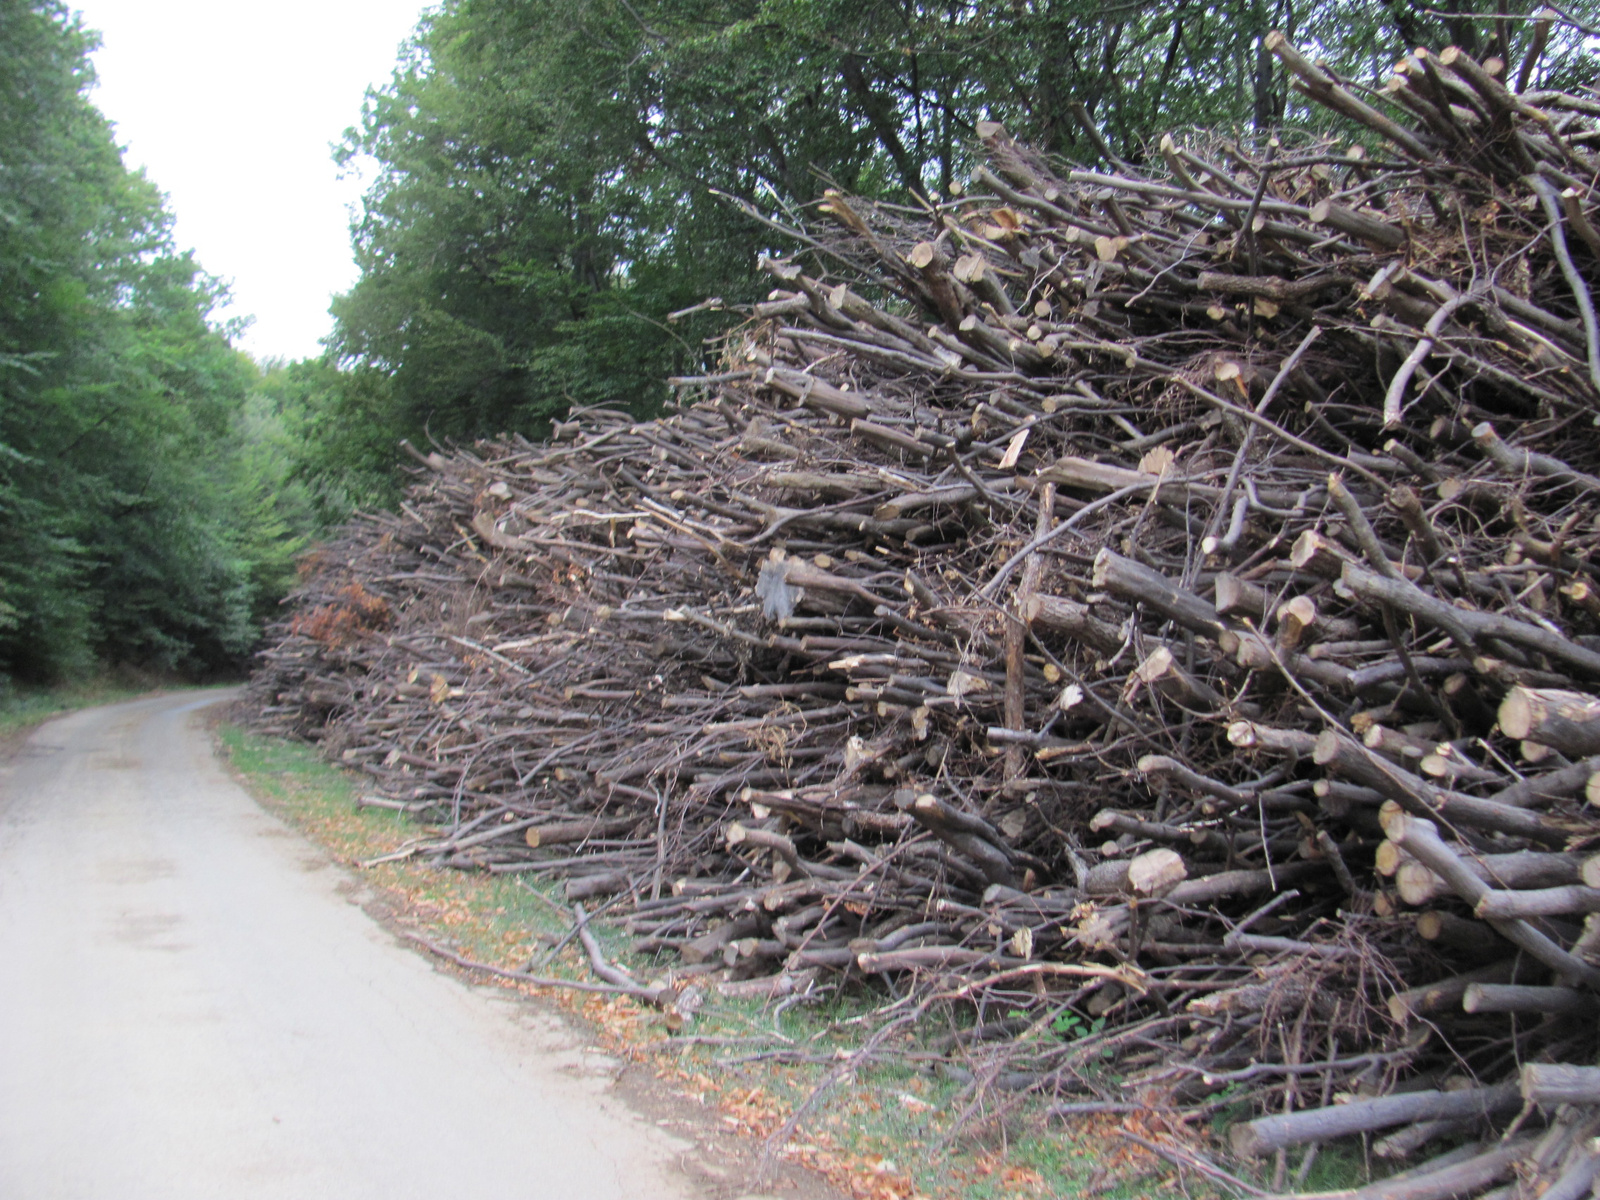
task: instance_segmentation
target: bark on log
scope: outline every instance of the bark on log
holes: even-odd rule
[[[1600,1153],[1596,1153],[1592,1147],[1584,1150],[1540,1196],[1539,1200],[1582,1200],[1591,1195],[1600,1172]]]
[[[1164,575],[1130,559],[1122,557],[1108,548],[1101,548],[1094,561],[1092,583],[1097,588],[1102,588],[1121,598],[1142,603],[1191,631],[1213,638],[1218,637],[1226,628],[1214,606],[1200,597],[1175,585]]]
[[[1225,899],[1244,897],[1289,888],[1307,879],[1328,872],[1327,864],[1319,861],[1285,863],[1272,869],[1224,871],[1180,883],[1162,898],[1174,905],[1201,905]]]
[[[1520,1095],[1529,1103],[1550,1106],[1558,1104],[1600,1104],[1600,1068],[1565,1064],[1531,1064],[1523,1064],[1520,1075]]]
[[[1401,1129],[1374,1142],[1372,1148],[1373,1155],[1381,1159],[1403,1160],[1430,1141],[1471,1131],[1475,1127],[1475,1122],[1445,1119],[1419,1122]]]
[[[620,871],[571,877],[564,886],[565,899],[570,902],[617,894],[628,891],[631,885],[630,873]]]
[[[1459,897],[1475,907],[1491,890],[1465,866],[1460,857],[1440,840],[1433,822],[1405,814],[1398,807],[1391,811],[1386,808],[1382,818],[1386,833],[1412,855],[1446,880]],[[1565,978],[1582,982],[1592,988],[1600,987],[1600,970],[1571,955],[1546,935],[1517,919],[1495,919],[1490,922],[1501,935]]]
[[[1568,827],[1537,812],[1512,807],[1447,790],[1372,753],[1337,730],[1329,728],[1317,737],[1313,753],[1314,762],[1363,786],[1370,787],[1407,810],[1439,816],[1452,823],[1534,839],[1549,844],[1564,844],[1569,834]]]
[[[1214,584],[1215,607],[1220,615],[1240,618],[1247,617],[1258,623],[1264,621],[1270,602],[1270,597],[1265,590],[1257,585],[1241,579],[1229,572],[1218,572]]]
[[[1310,1194],[1304,1200],[1376,1200],[1452,1200],[1456,1197],[1473,1195],[1513,1175],[1517,1165],[1536,1145],[1536,1139],[1524,1137],[1501,1143],[1457,1161],[1454,1152],[1439,1157],[1453,1160],[1433,1170],[1424,1167],[1353,1190]],[[1512,1200],[1512,1189],[1484,1193],[1483,1200]],[[1288,1200],[1288,1197],[1264,1197],[1260,1200]]]
[[[1517,965],[1515,959],[1506,959],[1466,973],[1396,993],[1387,1000],[1387,1007],[1392,1018],[1397,1024],[1406,1025],[1414,1018],[1458,1008],[1469,987],[1476,983],[1507,983],[1512,980]]]
[[[1593,993],[1571,988],[1475,983],[1467,988],[1462,1000],[1463,1010],[1468,1013],[1491,1012],[1513,1012],[1559,1014],[1592,1011],[1597,1003]]]
[[[1111,654],[1120,648],[1124,640],[1118,627],[1090,615],[1088,606],[1060,597],[1036,594],[1029,598],[1023,608],[1023,617],[1029,624],[1064,633],[1102,653]]]
[[[1419,936],[1425,940],[1438,943],[1474,956],[1479,959],[1494,959],[1511,952],[1513,947],[1482,921],[1461,917],[1453,913],[1440,911],[1427,911],[1418,915],[1416,927]]]
[[[1143,683],[1183,707],[1202,712],[1220,710],[1227,703],[1220,693],[1179,666],[1172,651],[1167,646],[1156,646],[1135,670],[1135,676]]]
[[[524,830],[524,842],[532,849],[583,842],[592,838],[610,838],[630,831],[639,825],[638,818],[628,818],[579,820],[531,825]]]
[[[1177,852],[1164,846],[1141,854],[1130,860],[1112,860],[1101,863],[1090,869],[1084,880],[1084,891],[1091,895],[1110,895],[1123,894],[1144,897],[1155,897],[1168,893],[1185,879],[1187,873],[1184,861]]]
[[[679,951],[681,957],[686,963],[696,964],[720,957],[723,948],[730,943],[755,934],[763,927],[761,921],[752,916],[726,922],[684,944]]]
[[[1491,795],[1489,800],[1515,807],[1549,807],[1553,802],[1577,795],[1600,769],[1600,758],[1589,758],[1552,771],[1534,774]]]
[[[989,882],[1016,888],[1020,880],[1012,861],[1003,848],[1004,840],[997,831],[980,819],[960,812],[929,794],[916,797],[909,814],[941,839],[971,860]]]
[[[1426,1119],[1487,1117],[1519,1107],[1522,1099],[1515,1084],[1506,1084],[1495,1087],[1447,1091],[1423,1091],[1397,1094],[1335,1106],[1264,1117],[1234,1126],[1230,1133],[1231,1147],[1242,1158],[1255,1158],[1285,1147],[1332,1139]]]
[[[1556,689],[1529,688],[1518,686],[1508,692],[1499,709],[1498,716],[1501,729],[1508,737],[1535,742],[1552,748],[1571,758],[1600,754],[1600,699],[1583,693]]]
[[[1427,594],[1409,580],[1383,577],[1349,561],[1341,568],[1339,589],[1352,597],[1386,603],[1449,634],[1464,651],[1472,648],[1479,639],[1503,641],[1544,654],[1589,677],[1600,678],[1600,654],[1547,629],[1501,615],[1458,608]]]
[[[1537,917],[1581,913],[1600,913],[1600,890],[1579,885],[1515,891],[1496,890],[1487,892],[1474,905],[1475,914],[1487,920]]]
[[[1464,867],[1486,883],[1499,889],[1541,889],[1579,883],[1583,860],[1580,855],[1546,852],[1520,851],[1508,854],[1488,855],[1462,854],[1461,860]],[[1398,846],[1387,843],[1377,849],[1380,872],[1384,862],[1395,859],[1397,888],[1402,899],[1408,904],[1420,905],[1450,890],[1442,879],[1420,863],[1415,863],[1415,871],[1408,871],[1399,860],[1403,853]]]

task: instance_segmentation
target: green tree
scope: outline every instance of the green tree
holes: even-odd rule
[[[573,404],[620,403],[643,413],[664,397],[663,377],[707,362],[705,339],[726,326],[714,313],[672,324],[667,316],[711,295],[748,302],[765,288],[754,267],[760,252],[795,249],[718,198],[728,194],[767,214],[794,214],[830,186],[916,205],[946,192],[967,173],[976,122],[999,118],[1018,136],[1079,163],[1141,159],[1163,131],[1195,125],[1258,131],[1309,119],[1261,39],[1278,27],[1355,79],[1375,80],[1410,46],[1455,43],[1520,63],[1534,7],[1466,0],[1448,13],[1408,0],[1219,0],[944,0],[447,0],[426,16],[390,84],[370,94],[361,126],[348,132],[343,156],[371,155],[381,166],[353,234],[362,278],[337,304],[332,354],[342,365],[389,380],[387,434],[465,439],[512,428],[532,432]],[[1570,81],[1590,68],[1576,37],[1553,40],[1542,70]]]
[[[260,524],[260,487],[251,474],[243,407],[256,370],[207,319],[222,292],[171,240],[170,220],[152,183],[124,167],[109,124],[88,100],[92,39],[56,0],[0,0],[0,542],[0,675],[45,680],[87,669],[94,662],[128,662],[168,669],[209,670],[240,662],[256,636],[253,620],[273,573],[261,566],[294,539]]]
[[[248,441],[272,488],[287,528],[304,532],[326,530],[346,518],[354,510],[393,507],[400,497],[394,470],[397,442],[408,433],[397,419],[389,376],[368,367],[344,372],[324,358],[289,363],[268,361],[247,405]]]

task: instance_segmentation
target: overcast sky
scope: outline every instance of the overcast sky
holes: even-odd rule
[[[311,357],[330,328],[329,299],[356,279],[348,239],[349,211],[363,189],[360,180],[340,180],[329,149],[358,120],[365,89],[390,79],[401,43],[410,36],[425,5],[421,0],[275,0],[271,4],[218,0],[67,0],[104,42],[94,59],[100,82],[93,99],[116,126],[130,168],[142,166],[168,197],[180,248],[194,248],[204,269],[230,283],[235,303],[222,316],[254,316],[255,323],[238,344],[257,357]]]

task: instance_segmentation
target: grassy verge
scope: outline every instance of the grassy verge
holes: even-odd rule
[[[1158,1136],[1140,1120],[1121,1117],[1084,1117],[1071,1128],[1046,1121],[1038,1104],[1020,1103],[1006,1112],[975,1108],[964,1085],[905,1065],[866,1065],[816,1099],[783,1155],[818,1170],[848,1194],[873,1200],[997,1200],[1004,1197],[1102,1196],[1109,1200],[1142,1196],[1215,1195],[1203,1176],[1180,1171],[1140,1149],[1121,1132]],[[724,1127],[761,1139],[770,1136],[831,1077],[870,1032],[876,1002],[858,997],[784,1008],[709,997],[688,1026],[627,999],[505,982],[504,986],[538,993],[585,1022],[608,1052],[643,1064],[689,1099],[715,1108]],[[394,920],[475,961],[565,978],[593,979],[577,945],[560,945],[573,923],[556,886],[528,883],[527,878],[444,870],[404,858],[363,868],[362,880],[382,897]],[[258,798],[351,865],[396,852],[423,832],[412,819],[385,809],[356,807],[361,779],[321,760],[310,747],[262,738],[234,726],[219,728],[219,743]],[[667,967],[629,954],[624,935],[597,925],[608,956],[646,978]],[[1308,1184],[1335,1187],[1348,1173],[1330,1155]]]
[[[148,692],[150,688],[130,685],[112,679],[97,679],[45,688],[35,688],[7,684],[0,679],[0,743],[18,737],[33,727],[52,717],[81,709],[135,698]]]

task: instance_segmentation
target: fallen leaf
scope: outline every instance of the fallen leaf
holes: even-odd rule
[[[1025,926],[1017,930],[1009,940],[1009,947],[1015,956],[1025,959],[1031,959],[1034,946],[1034,936],[1031,928]]]
[[[990,686],[988,681],[961,668],[957,668],[951,673],[946,686],[947,694],[958,699],[970,693],[988,690]]]
[[[1137,467],[1138,472],[1149,475],[1160,476],[1165,474],[1174,464],[1176,457],[1173,451],[1164,445],[1160,445],[1151,449],[1144,454]]]

